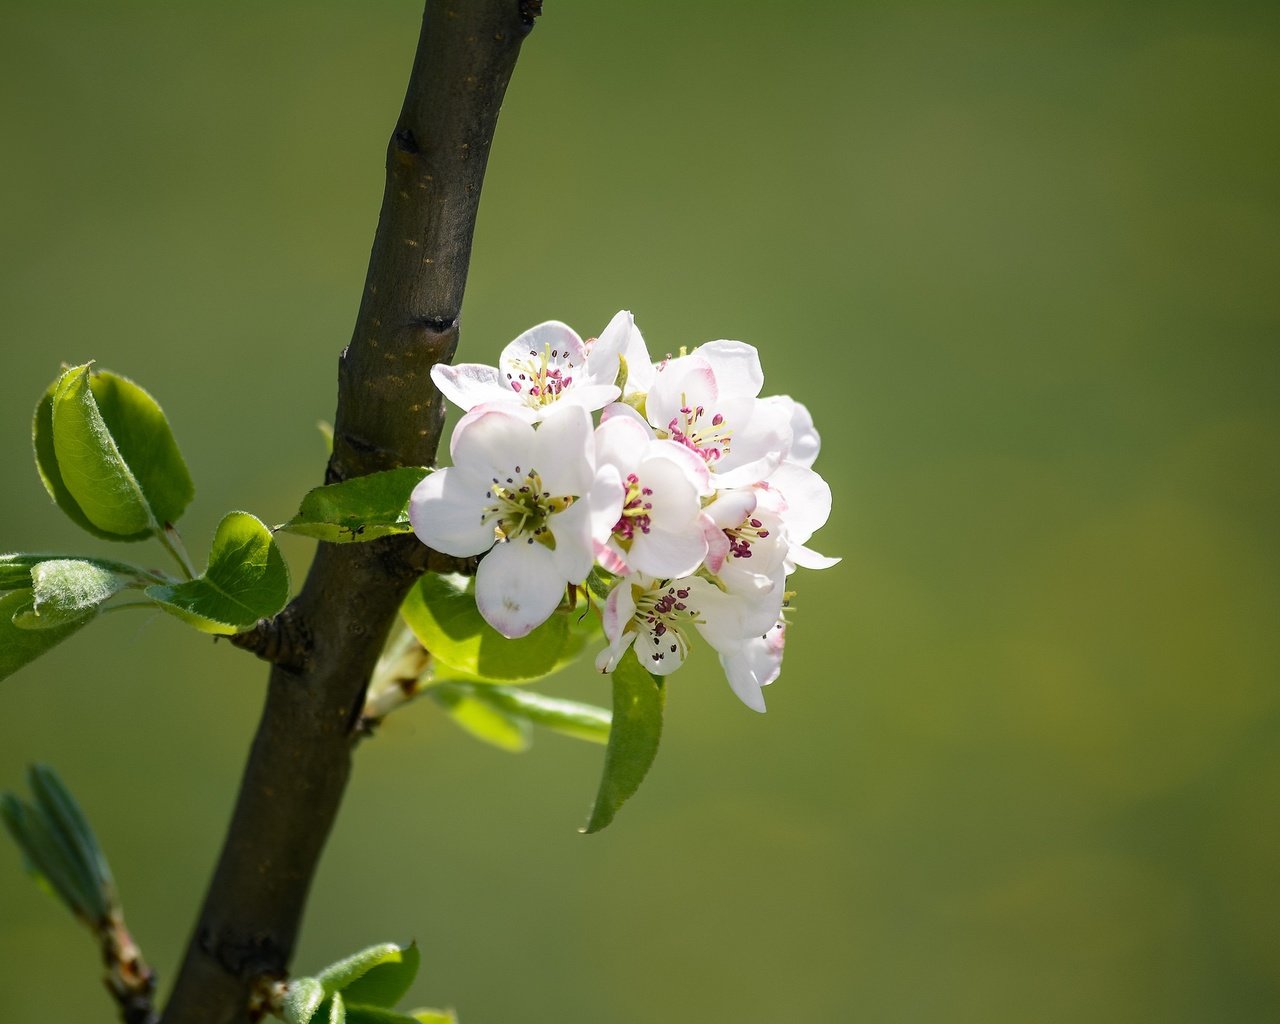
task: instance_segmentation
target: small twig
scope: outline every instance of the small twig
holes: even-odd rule
[[[98,927],[103,957],[108,972],[104,979],[106,986],[119,1005],[122,1021],[126,1024],[158,1024],[160,1018],[153,1005],[156,976],[143,959],[125,924],[122,914],[117,910]]]
[[[312,639],[304,621],[294,613],[294,605],[290,605],[272,619],[261,619],[250,629],[229,637],[232,645],[251,652],[263,660],[290,671],[299,672],[306,668],[312,651]]]
[[[163,528],[156,535],[160,542],[170,553],[179,564],[187,579],[193,579],[198,575],[178,531],[172,524],[166,523]]]

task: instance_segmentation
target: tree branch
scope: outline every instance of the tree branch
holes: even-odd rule
[[[444,418],[443,400],[429,380],[430,366],[451,359],[457,344],[459,318],[482,180],[502,98],[539,4],[526,0],[428,0],[404,105],[388,145],[386,186],[363,297],[352,339],[339,360],[339,394],[328,482],[404,465],[433,464]],[[313,875],[349,778],[353,736],[372,669],[401,601],[426,563],[415,537],[394,537],[363,544],[321,545],[301,592],[287,611],[291,627],[307,638],[309,658],[273,666],[265,706],[223,849],[164,1017],[165,1024],[239,1024],[246,1021],[254,980],[286,972]]]

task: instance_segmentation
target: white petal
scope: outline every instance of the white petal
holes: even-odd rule
[[[602,465],[597,470],[596,475],[585,501],[590,510],[590,537],[597,542],[604,542],[610,535],[621,514],[624,494],[620,474],[613,465]]]
[[[505,372],[531,358],[536,360],[541,357],[545,349],[567,354],[567,362],[577,366],[585,365],[586,351],[581,338],[572,328],[561,322],[552,320],[539,324],[527,330],[505,346],[499,358],[499,366]]]
[[[750,709],[763,713],[766,709],[761,688],[775,681],[780,673],[785,638],[784,624],[780,621],[761,637],[754,637],[744,643],[734,652],[720,655],[721,665],[734,692]]]
[[[666,371],[656,374],[652,387],[648,391],[646,402],[646,416],[653,426],[661,430],[668,430],[672,421],[679,419],[681,407],[702,405],[709,408],[716,406],[718,395],[716,380],[709,363],[695,356],[689,356],[679,360],[680,366],[673,369],[675,360]]]
[[[656,458],[667,459],[680,467],[684,474],[693,484],[699,497],[711,496],[715,488],[706,462],[700,455],[684,445],[674,441],[654,439],[645,452],[645,458]]]
[[[811,467],[820,452],[820,437],[814,426],[811,414],[805,406],[790,397],[791,396],[770,396],[764,400],[781,407],[789,417],[793,437],[789,460],[806,467]]]
[[[787,558],[793,565],[816,570],[829,568],[839,563],[842,558],[825,556],[801,544],[792,544],[788,550]]]
[[[730,529],[738,526],[755,510],[757,503],[757,493],[749,488],[721,490],[710,504],[703,510],[720,529]]]
[[[414,488],[409,501],[409,517],[415,533],[423,543],[436,550],[458,558],[483,553],[494,543],[494,527],[482,521],[486,481],[461,467],[439,469],[426,477]]]
[[[627,380],[624,387],[624,393],[628,395],[646,393],[652,385],[655,373],[652,361],[639,328],[633,324],[622,353],[627,365]]]
[[[646,423],[642,425],[638,418],[622,415],[613,415],[604,419],[595,432],[597,463],[608,463],[618,468],[623,475],[634,471],[643,458],[653,436]],[[614,410],[616,405],[607,407]]]
[[[641,665],[653,674],[662,676],[669,675],[681,667],[687,654],[688,646],[687,638],[675,628],[665,627],[661,635],[651,628],[641,629],[635,640],[634,647]]]
[[[784,412],[776,406],[758,399],[731,399],[720,403],[720,408],[733,429],[731,452],[711,465],[720,487],[737,487],[750,485],[769,476],[785,458],[792,442],[789,422]]]
[[[783,517],[792,541],[803,544],[808,541],[815,531],[827,522],[831,511],[832,499],[830,487],[822,477],[813,470],[788,460],[777,467],[767,479],[768,490],[778,492],[785,503]]]
[[[552,552],[542,544],[517,541],[498,544],[480,561],[476,577],[476,602],[481,615],[500,633],[509,638],[523,637],[544,622],[555,610],[565,594],[565,581],[555,571]]]
[[[708,547],[708,553],[705,560],[706,567],[713,574],[719,573],[730,551],[730,546],[728,538],[721,527],[704,514],[701,519],[704,534]]]
[[[618,388],[612,384],[596,384],[588,383],[580,384],[576,382],[561,392],[557,400],[550,405],[542,407],[542,418],[545,418],[549,411],[561,405],[577,405],[588,411],[595,411],[617,400],[620,393]]]
[[[440,363],[431,368],[431,378],[441,393],[455,404],[468,411],[480,404],[491,402],[521,402],[519,396],[503,384],[497,368],[480,364],[463,364],[451,365]]]
[[[613,384],[616,379],[619,365],[619,358],[623,353],[633,327],[634,321],[630,311],[621,310],[612,318],[607,326],[590,346],[587,358],[587,372],[592,380],[601,383]]]
[[[687,531],[671,531],[652,526],[649,533],[636,532],[627,558],[632,569],[655,577],[674,578],[688,575],[694,572],[707,556],[708,547],[705,535],[693,526]]]
[[[654,437],[653,429],[637,409],[627,403],[617,402],[605,406],[601,411],[600,420],[602,424],[612,419],[619,418],[630,418],[640,424],[650,438]]]
[[[699,577],[692,577],[673,582],[673,586],[690,589],[688,603],[699,611],[698,630],[717,651],[731,652],[744,640],[757,631],[744,629],[740,612],[743,605],[743,600],[724,593],[711,583]]]
[[[505,409],[488,407],[477,409],[462,418],[456,426],[450,442],[450,453],[455,466],[462,466],[472,473],[489,477],[511,475],[515,466],[520,465],[522,472],[528,472],[530,456],[534,441],[534,428],[521,416]]]
[[[754,346],[738,341],[720,340],[698,346],[694,353],[705,359],[712,367],[721,397],[739,396],[754,397],[758,396],[765,380],[757,351]]]
[[[586,502],[578,501],[564,511],[549,517],[548,524],[556,543],[553,556],[555,570],[562,583],[581,583],[593,568],[595,551],[590,528],[591,524],[590,509]]]
[[[596,656],[595,665],[598,672],[609,673],[615,670],[627,650],[635,640],[636,632],[627,632],[620,635],[617,640],[613,641]]]
[[[590,417],[584,409],[572,405],[558,404],[538,427],[530,461],[542,478],[544,489],[554,496],[572,495],[583,496],[589,490],[594,474],[594,446]]]
[[[643,460],[636,469],[640,485],[653,493],[645,496],[652,507],[649,513],[654,524],[666,530],[691,529],[700,512],[700,489],[687,464],[662,457]],[[667,442],[656,441],[651,444],[655,448],[679,447]]]

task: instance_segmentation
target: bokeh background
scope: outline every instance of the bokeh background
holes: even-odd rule
[[[657,352],[727,336],[760,346],[771,391],[799,396],[815,413],[837,509],[815,546],[845,559],[837,569],[802,575],[784,672],[762,718],[738,705],[707,655],[671,681],[663,749],[646,785],[604,835],[579,836],[601,764],[600,748],[545,734],[519,759],[474,743],[426,705],[395,716],[366,747],[316,885],[296,966],[304,972],[375,940],[418,938],[426,957],[411,1002],[457,1006],[464,1022],[1254,1022],[1280,1019],[1280,359],[1280,8],[1262,4],[548,3],[513,78],[488,172],[459,357],[484,362],[525,326],[554,316],[591,335],[628,306]],[[323,470],[317,420],[333,416],[336,359],[352,325],[381,194],[383,148],[402,96],[421,11],[416,3],[73,4],[0,1],[0,304],[3,549],[108,551],[64,520],[41,491],[27,448],[30,409],[63,360],[91,359],[141,380],[166,406],[198,485],[183,531],[198,552],[227,508],[282,522]],[[55,763],[93,815],[115,864],[134,931],[165,983],[171,980],[221,837],[264,687],[262,666],[157,614],[110,615],[2,685],[0,786],[16,787],[29,760]],[[0,845],[0,1018],[112,1020],[91,944]],[[607,685],[584,667],[547,688],[607,703]],[[299,579],[311,550],[293,541],[286,550]]]

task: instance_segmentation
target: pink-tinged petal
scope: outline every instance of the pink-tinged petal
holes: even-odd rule
[[[806,467],[811,467],[820,452],[820,437],[814,426],[812,416],[804,405],[788,396],[770,396],[764,400],[784,410],[789,419],[793,437],[791,450],[788,459]]]
[[[721,490],[714,499],[703,511],[720,530],[738,527],[757,507],[757,493],[749,488],[734,489]]]
[[[553,563],[557,574],[562,583],[578,584],[584,580],[594,565],[595,553],[590,530],[590,510],[586,502],[578,501],[564,511],[549,517],[548,525],[554,537]]]
[[[707,463],[701,456],[686,446],[670,440],[654,440],[645,451],[645,458],[666,459],[679,466],[683,473],[692,483],[699,497],[711,496],[715,489]]]
[[[431,368],[431,378],[440,392],[450,401],[468,411],[480,404],[492,402],[519,401],[519,397],[502,383],[501,376],[496,368],[480,364],[463,364],[451,365],[440,363]]]
[[[515,466],[520,465],[522,472],[527,472],[534,441],[534,428],[521,416],[505,409],[491,407],[475,410],[462,418],[455,428],[449,445],[454,466],[463,466],[477,475],[505,477],[512,474]]]
[[[715,375],[720,395],[724,397],[757,397],[763,385],[764,377],[757,351],[754,346],[738,341],[720,340],[698,346],[695,352],[710,364]]]
[[[605,598],[602,614],[602,627],[606,637],[615,640],[621,637],[636,612],[636,606],[631,581],[624,578],[618,582]]]
[[[777,467],[767,480],[769,490],[780,495],[785,504],[783,515],[790,537],[794,542],[803,544],[828,520],[832,505],[831,488],[816,471],[787,460]]]
[[[715,376],[709,364],[695,355],[681,358],[679,368],[672,368],[674,361],[667,370],[657,374],[646,398],[646,415],[650,423],[659,430],[668,430],[672,421],[678,420],[681,408],[701,406],[716,407],[718,394]]]
[[[705,535],[694,526],[686,531],[672,531],[653,526],[648,533],[636,532],[627,558],[633,570],[660,578],[675,578],[691,574],[701,565],[707,554],[708,547]]]
[[[517,541],[498,544],[480,561],[476,576],[476,601],[478,609],[486,621],[505,637],[516,638],[526,635],[549,618],[565,595],[565,581],[555,571],[552,552],[542,544]]]
[[[599,565],[607,571],[620,576],[628,575],[633,571],[625,559],[625,555],[618,546],[615,540],[611,539],[605,542],[595,542],[596,558]]]
[[[553,496],[575,495],[580,497],[586,494],[594,477],[594,445],[590,416],[583,408],[559,403],[538,427],[531,457],[532,466],[541,476],[545,490]]]
[[[795,566],[817,570],[829,568],[839,563],[842,558],[825,556],[801,544],[794,544],[788,549],[787,556],[788,560]]]
[[[704,535],[708,548],[705,564],[708,570],[713,574],[719,574],[730,551],[730,543],[723,529],[714,522],[709,516],[703,515],[701,519]]]
[[[579,366],[585,365],[586,352],[581,338],[572,328],[561,322],[552,320],[539,324],[525,331],[505,347],[500,355],[499,366],[503,373],[510,371],[531,358],[536,360],[542,356],[545,350],[560,353],[569,363]]]
[[[494,542],[494,530],[492,524],[483,523],[485,481],[460,466],[435,471],[423,479],[412,492],[409,503],[409,517],[415,533],[422,542],[435,550],[457,557],[465,557],[485,552]]]

